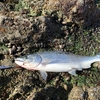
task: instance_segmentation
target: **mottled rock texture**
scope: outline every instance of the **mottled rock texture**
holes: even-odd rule
[[[62,11],[63,13],[63,18],[64,16],[63,21],[64,19],[63,23],[72,22],[74,22],[84,27],[86,27],[94,25],[100,20],[100,11],[96,6],[96,0],[48,0],[47,3],[46,8],[51,10],[55,11],[59,10],[57,11]]]
[[[69,99],[67,100],[99,100],[100,98],[100,94],[99,96],[100,92],[100,86],[96,86],[98,87],[92,87],[88,88],[84,87],[83,88],[79,87],[73,87],[73,88],[70,93],[69,95]]]
[[[8,5],[15,0],[2,0],[2,2],[6,2],[4,4],[0,3],[0,65],[15,66],[15,64],[13,60],[16,56],[20,56],[38,51],[49,50],[57,50],[66,51],[83,55],[94,55],[98,52],[100,52],[100,15],[99,10],[96,6],[95,1],[91,0],[20,0],[18,4],[10,5],[10,8],[12,5],[14,9],[12,12]],[[78,73],[78,78],[74,79],[72,77],[66,73],[48,73],[48,81],[46,82],[43,81],[39,73],[35,71],[34,72],[22,69],[10,69],[0,70],[0,99],[3,100],[41,100],[41,96],[43,100],[85,100],[100,100],[100,87],[97,86],[100,85],[99,79],[100,69],[91,68]],[[73,84],[75,79],[76,86],[79,82],[85,85],[85,82],[80,80],[82,76],[86,76],[87,83],[92,83],[87,85],[90,86],[91,84],[96,86],[97,87],[90,88],[86,90],[80,87],[74,87]],[[94,63],[94,66],[100,68],[100,63]],[[86,30],[82,28],[82,27],[89,28]]]

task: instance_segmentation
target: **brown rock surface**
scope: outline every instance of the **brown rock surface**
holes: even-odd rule
[[[95,62],[94,64],[93,62],[93,67],[97,67],[100,68],[100,62]]]
[[[84,100],[85,98],[84,97],[85,93],[83,89],[80,87],[73,87],[73,88],[70,93],[69,96],[68,100]]]
[[[100,100],[100,86],[96,87],[92,87],[88,89],[88,96],[89,100]]]
[[[74,22],[84,27],[86,27],[94,25],[100,20],[100,11],[96,6],[96,1],[94,0],[48,0],[46,4],[46,9],[48,9],[50,11],[55,12],[53,11],[58,11],[58,14],[60,10],[61,11],[60,13],[62,12],[63,19],[63,23],[72,22]]]
[[[99,17],[99,11],[96,7],[95,2],[92,0],[62,0],[48,0],[21,0],[22,4],[26,3],[25,8],[30,8],[30,12],[28,14],[27,9],[25,9],[21,5],[21,8],[19,12],[15,11],[0,10],[0,61],[0,65],[4,65],[13,66],[14,64],[13,62],[14,56],[20,56],[24,54],[35,53],[33,52],[44,50],[59,50],[66,51],[83,55],[93,55],[98,52],[100,52],[100,22],[98,22],[95,26],[88,30],[84,30],[79,27],[84,26],[88,27],[87,26],[91,27],[94,22],[94,24],[98,21]],[[80,87],[72,87],[71,79],[65,80],[67,79],[66,74],[65,75],[60,73],[54,73],[54,76],[52,73],[48,73],[48,82],[45,84],[41,78],[40,74],[36,71],[34,72],[22,69],[7,69],[3,70],[0,70],[0,99],[3,100],[25,100],[29,100],[36,99],[41,100],[40,96],[42,96],[42,99],[47,100],[67,100],[69,96],[69,100],[83,100],[89,98],[92,100],[92,98],[98,100],[100,99],[99,94],[99,87],[93,88],[89,88],[87,91]],[[93,84],[97,81],[96,85],[100,85],[99,80],[98,81],[95,77],[98,77],[100,71],[97,68],[98,71],[87,69],[89,70],[84,70],[83,73],[79,72],[80,79],[81,81],[81,74],[84,74],[85,71],[86,73],[87,80],[89,76],[93,77],[95,79],[88,80]],[[2,7],[6,8],[5,4]],[[75,81],[76,84],[79,78]],[[95,76],[96,72],[99,73]],[[99,64],[95,65],[97,67],[98,65]],[[90,72],[91,70],[91,74],[90,76]],[[95,73],[93,76],[93,72]]]
[[[100,86],[96,86],[98,87],[89,87],[91,88],[86,87],[85,91],[84,89],[81,88],[83,87],[73,87],[73,88],[70,93],[69,96],[68,100],[99,100],[100,98]]]

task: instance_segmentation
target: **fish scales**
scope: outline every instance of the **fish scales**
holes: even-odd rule
[[[30,70],[39,70],[42,76],[46,81],[47,77],[47,73],[45,72],[67,72],[73,75],[76,75],[76,70],[80,70],[90,68],[92,63],[98,61],[100,61],[100,54],[99,54],[95,56],[82,56],[69,53],[61,52],[51,51],[48,51],[44,52],[40,52],[33,54],[26,55],[26,58],[25,56],[21,57],[15,59],[15,63],[22,67],[27,69]]]

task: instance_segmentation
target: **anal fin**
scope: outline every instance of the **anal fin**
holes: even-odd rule
[[[71,70],[67,72],[73,75],[76,76],[76,71],[72,69],[73,70]]]

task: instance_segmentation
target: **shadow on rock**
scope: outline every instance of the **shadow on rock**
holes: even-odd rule
[[[0,82],[1,80],[0,85],[2,87],[3,87],[7,85],[7,82],[8,84],[11,80],[12,79],[8,76],[9,77],[5,76],[0,76]]]
[[[30,95],[27,99],[27,100],[31,99],[29,100],[42,100],[40,99],[45,100],[67,100],[68,99],[68,95],[70,91],[72,88],[71,86],[68,86],[68,88],[66,91],[62,86],[56,87],[51,86],[53,87],[48,87],[44,89],[43,89],[35,94],[32,94],[32,96]]]
[[[11,80],[10,76],[0,76],[0,98],[3,98],[1,97],[6,98],[9,96],[7,92],[7,87],[8,89],[7,84],[9,84]]]

